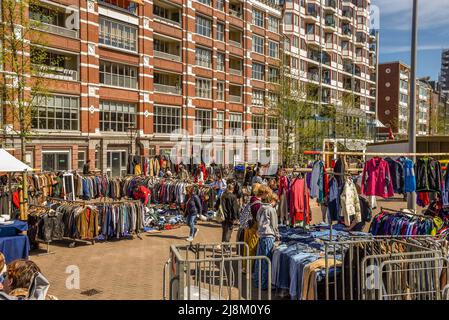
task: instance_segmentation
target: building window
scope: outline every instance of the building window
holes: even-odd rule
[[[279,100],[279,96],[278,94],[273,92],[269,92],[267,97],[268,101],[270,107],[274,107],[278,104]]]
[[[295,69],[298,69],[299,68],[299,64],[298,60],[299,62],[298,58],[292,57],[291,60],[291,67]]]
[[[196,65],[208,68],[211,68],[212,52],[213,51],[202,48],[197,47],[196,50]]]
[[[223,135],[224,133],[224,112],[220,111],[218,113],[217,111],[216,128],[216,134],[219,135]]]
[[[286,13],[284,16],[284,21],[285,25],[291,26],[292,24],[293,17],[292,13]]]
[[[279,19],[275,17],[271,16],[269,16],[268,19],[268,30],[272,32],[279,33]]]
[[[128,103],[124,103],[111,101],[101,100],[100,103],[100,131],[127,132],[128,127],[136,127],[136,112],[137,108],[136,104]]]
[[[252,127],[253,135],[258,136],[262,136],[264,135],[263,130],[264,132],[264,121],[263,116],[259,116],[253,115],[252,118]]]
[[[86,162],[86,151],[78,151],[78,170],[82,170],[84,165]]]
[[[211,20],[208,19],[201,16],[196,16],[196,33],[207,37],[211,37]]]
[[[217,81],[217,100],[224,100],[225,84],[223,81],[219,81],[218,83]]]
[[[154,132],[164,134],[170,134],[174,131],[180,128],[180,108],[172,107],[158,106],[154,106]]]
[[[265,78],[265,66],[261,64],[257,63],[253,63],[252,66],[252,78],[258,80],[264,80]]]
[[[199,2],[209,6],[211,6],[211,0],[198,0]]]
[[[42,151],[42,171],[49,171],[53,172],[60,171],[66,171],[70,169],[70,151]]]
[[[218,52],[217,55],[217,70],[220,71],[224,71],[225,69],[225,54],[223,53]]]
[[[264,106],[265,100],[265,92],[262,90],[253,90],[252,93],[252,104],[258,106]]]
[[[217,23],[216,35],[216,39],[220,41],[224,41],[224,37],[225,27],[223,23]]]
[[[211,97],[211,80],[198,78],[200,79],[196,79],[196,95],[197,97],[210,99]]]
[[[269,41],[269,56],[273,58],[279,58],[279,44],[277,42]]]
[[[264,27],[264,16],[262,11],[255,9],[253,9],[253,24],[259,27]]]
[[[264,54],[264,39],[261,37],[254,35],[253,34],[252,51],[253,51],[257,53]]]
[[[101,16],[99,26],[99,43],[117,48],[133,51],[137,52],[137,28],[131,25],[126,24],[118,21],[107,18]]]
[[[408,103],[408,95],[400,94],[400,101],[404,103]]]
[[[216,3],[216,9],[222,11],[224,11],[224,6],[225,0],[217,0]]]
[[[55,130],[79,130],[79,98],[76,97],[53,95],[54,96],[40,97],[36,97],[36,111],[33,116],[32,127],[36,129]]]
[[[100,61],[100,83],[107,85],[121,87],[136,89],[137,87],[137,68],[132,66],[116,63],[105,61]]]
[[[294,47],[299,48],[300,46],[300,38],[298,36],[294,36],[292,37],[293,41],[293,45]]]
[[[242,114],[238,113],[230,113],[229,116],[229,123],[230,135],[241,135],[242,133]]]
[[[195,134],[199,135],[204,134],[211,134],[212,122],[212,112],[208,110],[196,110],[195,113],[195,118],[196,116],[195,123]]]
[[[278,137],[278,122],[277,118],[273,117],[268,117],[268,136]]]
[[[268,81],[271,82],[278,83],[279,81],[279,69],[271,67],[269,67],[268,74]]]

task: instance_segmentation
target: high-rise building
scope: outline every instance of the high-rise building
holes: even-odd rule
[[[228,164],[235,159],[255,161],[260,155],[261,149],[251,147],[247,142],[259,136],[264,137],[276,135],[278,122],[269,109],[277,100],[280,60],[283,48],[291,58],[291,71],[299,82],[319,84],[321,94],[320,104],[340,105],[344,94],[354,94],[351,109],[360,121],[371,121],[375,113],[375,55],[374,38],[369,31],[370,0],[291,0],[280,5],[278,0],[46,0],[30,8],[28,17],[38,21],[48,61],[59,61],[57,67],[34,65],[45,79],[49,94],[41,103],[33,119],[34,133],[27,145],[27,161],[35,168],[43,170],[67,170],[80,168],[90,158],[92,167],[115,176],[125,173],[129,154],[152,155],[171,155],[179,158],[189,152],[197,155],[201,149],[179,145],[180,139],[199,140],[204,145],[215,142],[209,153],[203,154],[202,160]],[[12,134],[5,136],[4,145],[15,150],[15,155],[20,155],[19,137],[10,130],[4,130]],[[224,138],[239,137],[242,147],[236,147]],[[5,115],[3,126],[10,129],[13,125]]]
[[[321,94],[318,98],[321,108],[331,105],[337,107],[337,110],[342,110],[346,118],[351,118],[360,128],[372,123],[375,117],[376,53],[376,36],[370,32],[369,24],[370,0],[316,0],[312,1],[298,0],[287,0],[284,6],[283,31],[286,37],[285,50],[290,57],[291,75],[301,82],[315,84]],[[351,101],[343,105],[344,100]]]
[[[446,49],[442,51],[441,62],[441,69],[440,78],[439,82],[440,82],[441,89],[444,93],[449,94],[449,49]]]
[[[392,62],[379,64],[379,72],[378,85],[379,89],[378,102],[378,114],[379,120],[387,127],[381,130],[381,135],[387,136],[391,127],[393,133],[399,137],[405,137],[408,133],[408,126],[410,99],[410,67],[402,62]],[[417,124],[416,135],[426,135],[430,134],[430,113],[433,91],[431,85],[422,80],[417,80],[416,84],[417,86]]]

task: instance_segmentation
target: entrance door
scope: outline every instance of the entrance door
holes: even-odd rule
[[[121,152],[113,152],[115,151],[111,152],[111,172],[113,177],[121,176]]]

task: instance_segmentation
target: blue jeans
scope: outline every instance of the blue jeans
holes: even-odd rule
[[[187,218],[187,224],[190,228],[190,234],[188,234],[192,237],[194,236],[195,232],[198,229],[195,226],[196,219],[196,215],[188,215]]]
[[[253,275],[253,280],[256,288],[258,288],[259,270],[259,263],[261,263],[261,283],[262,281],[261,288],[264,290],[268,289],[268,263],[264,260],[256,260],[255,268]],[[267,256],[271,261],[271,252],[274,245],[275,239],[274,237],[261,237],[258,244],[257,251],[257,256]]]

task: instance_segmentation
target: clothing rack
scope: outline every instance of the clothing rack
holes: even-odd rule
[[[368,156],[377,156],[382,157],[393,156],[391,157],[398,156],[412,157],[437,156],[449,156],[449,153],[389,153],[367,152],[345,152],[319,151],[304,151],[304,154],[309,155],[332,155],[355,156],[361,156],[359,155]]]
[[[47,199],[48,199],[60,202],[70,203],[74,203],[87,205],[104,204],[113,204],[134,203],[141,203],[141,201],[139,200],[130,199],[124,200],[114,200],[110,201],[106,200],[100,200],[96,199],[92,200],[67,200],[59,198],[51,197],[47,197]]]
[[[381,207],[381,211],[385,211],[387,213],[401,213],[405,215],[409,215],[418,217],[420,218],[433,219],[433,217],[429,216],[425,216],[425,215],[408,212],[404,212],[400,210],[405,210],[403,209],[399,210],[395,210],[383,207]]]

